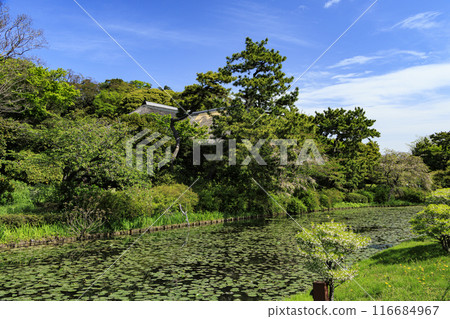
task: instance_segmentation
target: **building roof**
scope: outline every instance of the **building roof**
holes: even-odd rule
[[[139,107],[134,111],[129,114],[136,113],[137,113],[141,115],[146,114],[153,113],[161,115],[171,115],[171,117],[176,117],[177,111],[178,113],[178,108],[176,107],[165,105],[147,101],[145,101],[144,104]]]
[[[129,114],[136,113],[141,115],[146,114],[153,113],[161,115],[171,115],[172,118],[174,118],[178,112],[178,108],[176,107],[165,105],[147,101],[145,101],[144,104],[139,107],[134,111]],[[190,114],[189,119],[191,124],[196,123],[202,126],[206,126],[210,127],[212,124],[212,115],[218,115],[221,108],[217,108],[213,109],[194,112]]]

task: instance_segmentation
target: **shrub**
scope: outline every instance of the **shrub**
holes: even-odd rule
[[[60,201],[60,198],[58,196],[58,190],[54,185],[50,185],[41,184],[34,186],[32,191],[31,194],[31,198],[33,202],[33,203],[41,205],[41,206],[46,204],[47,203],[55,203]]]
[[[320,201],[320,197],[319,193],[311,189],[296,189],[294,192],[294,196],[301,200],[307,208],[308,211],[316,211],[321,209]]]
[[[367,197],[369,203],[373,203],[375,198],[375,194],[373,192],[366,190],[359,190],[361,191],[357,191],[357,193],[362,195],[366,197]]]
[[[271,193],[270,196],[272,197],[269,206],[269,211],[270,213],[279,214],[283,214],[285,213],[284,209],[285,210],[289,212],[288,204],[289,206],[291,199],[292,196],[286,193]]]
[[[303,202],[294,196],[291,196],[286,209],[288,213],[299,214],[307,212],[307,208],[303,203]]]
[[[449,160],[446,165],[448,167],[444,170],[440,170],[431,172],[432,177],[435,188],[446,188],[450,187],[450,160]]]
[[[170,185],[163,185],[152,188],[148,191],[152,199],[153,214],[160,214],[164,212],[170,206],[176,202],[176,204],[170,209],[175,210],[179,203],[183,206],[184,210],[189,212],[193,212],[194,208],[198,203],[199,199],[197,194],[190,189],[186,185],[180,184],[174,184]],[[140,194],[145,196],[139,198],[144,201],[146,196],[145,191]]]
[[[97,208],[98,204],[95,204],[90,207],[83,207],[75,206],[66,212],[66,223],[71,233],[79,237],[84,237],[86,234],[98,232],[100,228],[105,222],[105,211],[101,210]]]
[[[23,225],[27,224],[31,226],[38,226],[44,223],[44,217],[39,215],[17,214],[7,214],[3,215],[0,215],[0,225],[2,225],[10,227],[19,227]]]
[[[1,196],[0,199],[0,204],[6,205],[13,204],[30,205],[32,204],[31,195],[31,191],[32,187],[23,182],[19,181],[10,180],[8,183],[9,185]]]
[[[374,201],[377,203],[384,203],[388,201],[389,199],[389,195],[390,191],[389,187],[388,187],[384,185],[378,185],[373,189],[374,195]]]
[[[203,187],[198,191],[199,201],[198,205],[197,207],[199,211],[206,211],[211,212],[220,211],[221,209],[221,199],[216,197],[216,191],[213,186],[209,184],[208,186]]]
[[[426,203],[429,204],[441,204],[450,205],[450,188],[445,188],[443,189],[439,189],[432,192],[426,199]]]
[[[352,203],[368,203],[368,199],[366,196],[356,193],[347,193],[345,199],[346,201]]]
[[[0,199],[4,193],[7,192],[9,192],[8,193],[13,191],[13,187],[10,180],[5,176],[0,174]]]
[[[415,215],[410,221],[413,231],[418,234],[424,234],[439,241],[445,251],[450,252],[450,206],[442,204],[429,204],[426,208]]]
[[[321,193],[323,194],[320,194],[320,204],[325,208],[330,209],[332,206],[332,202],[330,198],[325,194]]]
[[[178,212],[180,203],[185,211],[192,213],[195,207],[198,203],[198,195],[191,190],[187,190],[187,186],[180,184],[174,184],[172,185],[163,185],[155,187],[149,189],[136,187],[121,191],[112,190],[104,191],[99,199],[100,203],[98,208],[107,212],[106,216],[109,224],[122,220],[131,220],[141,216],[159,216],[167,210],[167,213],[172,212]]]
[[[368,245],[370,238],[357,234],[353,233],[346,225],[341,223],[328,222],[320,224],[312,224],[310,229],[305,229],[296,235],[300,255],[307,258],[306,265],[309,270],[318,273],[321,279],[325,281],[330,288],[330,299],[334,300],[334,289],[336,285],[352,278],[356,275],[356,270],[351,268],[344,264],[349,254]]]
[[[200,187],[197,184],[199,199],[198,210],[211,212],[215,211],[219,211],[227,216],[236,216],[239,214],[244,214],[250,212],[276,212],[279,207],[273,206],[273,202],[265,193],[257,194],[254,189],[245,192],[241,190],[234,185],[223,183],[211,184],[209,183]],[[283,205],[284,209],[287,206]]]
[[[338,203],[343,202],[345,197],[343,193],[336,189],[327,189],[322,191],[322,194],[327,196],[331,202],[332,207],[333,206]]]
[[[426,192],[422,190],[416,188],[402,187],[399,191],[399,196],[397,196],[397,200],[398,199],[406,201],[413,203],[424,203],[426,199]]]

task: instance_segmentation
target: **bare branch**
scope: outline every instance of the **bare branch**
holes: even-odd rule
[[[47,43],[43,35],[43,31],[39,29],[34,29],[32,26],[32,19],[26,15],[23,14],[19,15],[14,19],[12,19],[9,13],[9,8],[0,2],[0,59],[15,58],[20,57],[32,50],[45,47]]]

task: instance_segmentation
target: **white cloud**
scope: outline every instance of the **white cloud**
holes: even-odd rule
[[[393,57],[399,55],[408,55],[419,58],[424,59],[428,57],[425,53],[416,51],[408,50],[390,50],[388,51],[381,51],[372,56],[356,56],[342,60],[328,68],[335,68],[346,67],[352,65],[361,65],[366,64],[374,60],[384,59]]]
[[[442,13],[429,11],[430,12],[425,12],[409,17],[406,19],[394,25],[391,29],[398,27],[406,29],[416,29],[420,30],[433,28],[438,26],[438,23],[434,21],[436,17],[437,17]]]
[[[336,64],[328,68],[336,68],[343,67],[351,65],[358,64],[360,65],[365,64],[373,60],[381,58],[378,56],[369,56],[371,57],[363,56],[354,56],[356,57],[349,58],[342,60]]]
[[[366,71],[361,73],[357,73],[341,74],[335,75],[330,79],[336,79],[340,81],[347,80],[351,79],[352,78],[360,77],[366,75],[370,73],[372,73],[372,71]]]
[[[345,82],[320,88],[309,88],[300,90],[300,101],[297,107],[311,114],[315,110],[321,110],[325,107],[341,107],[352,108],[356,106],[362,106],[366,111],[368,116],[376,120],[375,126],[382,134],[380,144],[382,148],[391,148],[404,151],[408,150],[407,143],[411,143],[419,136],[429,135],[434,132],[448,130],[448,121],[450,115],[450,90],[450,63],[417,66],[382,75],[363,77],[355,79],[349,79]]]
[[[325,3],[324,8],[328,8],[334,5],[339,3],[342,0],[329,0]]]
[[[392,55],[409,55],[420,58],[421,59],[425,59],[428,57],[426,53],[422,52],[415,51],[411,50],[394,50],[389,53]]]
[[[305,47],[311,47],[312,45],[310,42],[300,38],[283,33],[271,33],[269,36],[270,39],[277,39],[284,42],[291,43],[295,45],[297,45]]]
[[[214,43],[214,38],[192,33],[192,32],[165,29],[157,27],[146,25],[129,25],[125,26],[114,24],[107,25],[107,29],[130,34],[155,40],[177,42],[184,42],[196,44],[209,44]]]

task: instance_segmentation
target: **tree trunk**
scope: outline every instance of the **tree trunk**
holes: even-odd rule
[[[446,235],[442,235],[439,239],[439,240],[441,243],[443,249],[448,253],[450,253],[450,236]]]
[[[334,290],[335,288],[334,283],[332,280],[329,284],[330,292],[329,297],[330,301],[334,301]]]

